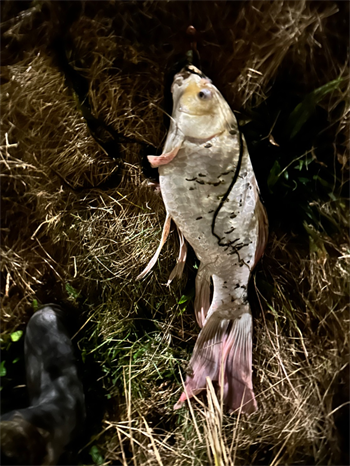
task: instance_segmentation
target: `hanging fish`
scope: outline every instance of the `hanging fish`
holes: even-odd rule
[[[177,263],[169,278],[169,284],[175,276],[181,275],[186,258],[186,239],[192,246],[200,262],[196,279],[195,314],[199,325],[202,329],[195,345],[185,385],[185,391],[174,408],[179,408],[185,400],[205,389],[207,376],[223,390],[224,402],[231,412],[241,407],[243,413],[251,413],[257,409],[252,383],[252,316],[247,297],[248,282],[254,267],[263,253],[268,235],[268,224],[265,210],[259,198],[259,190],[243,135],[239,131],[236,119],[231,109],[218,90],[206,76],[192,64],[176,74],[171,88],[173,96],[173,110],[170,127],[162,156],[147,156],[153,168],[158,166],[161,192],[166,209],[166,217],[160,244],[153,258],[137,279],[144,277],[152,268],[169,233],[171,220],[176,224],[180,239],[180,251]],[[212,279],[213,295],[210,303]]]

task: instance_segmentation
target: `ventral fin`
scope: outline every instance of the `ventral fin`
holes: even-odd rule
[[[161,240],[156,252],[146,267],[136,278],[136,280],[140,280],[148,274],[155,264],[158,258],[162,248],[165,243],[170,231],[171,219],[171,217],[167,214],[163,228]]]

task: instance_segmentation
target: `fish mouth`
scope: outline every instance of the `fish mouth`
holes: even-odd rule
[[[211,83],[211,80],[203,73],[197,68],[193,65],[187,65],[178,73],[174,76],[174,80],[172,85],[172,89],[173,91],[175,85],[176,86],[181,87],[184,82],[185,81],[193,75],[199,76],[200,78],[205,80],[206,82]]]
[[[172,86],[172,90],[174,86],[176,86],[181,87],[183,83],[190,75],[191,74],[186,74],[181,72],[177,74],[176,74],[174,78],[174,79]]]
[[[180,72],[186,72],[192,74],[198,75],[200,78],[208,80],[208,77],[200,70],[193,65],[188,65]]]

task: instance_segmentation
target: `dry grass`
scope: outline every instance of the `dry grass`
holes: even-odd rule
[[[307,236],[272,226],[267,252],[255,276],[251,292],[254,318],[254,384],[260,411],[249,418],[222,414],[222,404],[209,383],[207,393],[176,413],[171,409],[182,389],[181,383],[198,331],[194,319],[191,299],[179,304],[180,295],[191,296],[195,271],[193,254],[189,259],[183,279],[166,288],[165,284],[177,256],[177,238],[174,230],[152,274],[140,283],[134,281],[157,247],[165,214],[161,198],[146,183],[141,167],[145,143],[160,148],[166,133],[162,110],[166,69],[190,48],[185,28],[193,22],[199,32],[198,44],[203,69],[222,91],[233,108],[249,112],[272,94],[279,74],[291,69],[294,93],[301,96],[341,76],[347,80],[345,2],[254,2],[69,2],[42,2],[16,18],[15,3],[3,3],[3,54],[1,119],[2,241],[1,249],[2,335],[24,326],[32,312],[32,301],[71,300],[82,313],[82,328],[74,339],[85,358],[93,358],[101,368],[103,387],[109,402],[99,434],[85,443],[98,446],[107,464],[140,465],[335,464],[341,457],[334,415],[340,373],[348,361],[349,311],[348,307],[349,259],[346,202],[339,193],[347,181],[347,109],[338,110],[347,93],[334,93],[321,102],[329,117],[334,177],[334,200],[312,199],[319,210],[333,219],[340,231],[331,235],[306,224]],[[69,65],[86,79],[89,105],[79,100],[78,89],[64,77],[51,42],[58,36],[63,39]],[[86,109],[105,126],[91,132],[85,121]],[[115,155],[96,142],[96,134],[103,140],[114,138]]]

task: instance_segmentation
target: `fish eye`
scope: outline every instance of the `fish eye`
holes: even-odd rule
[[[207,100],[211,98],[212,97],[212,93],[210,89],[204,88],[197,94],[200,100]]]

